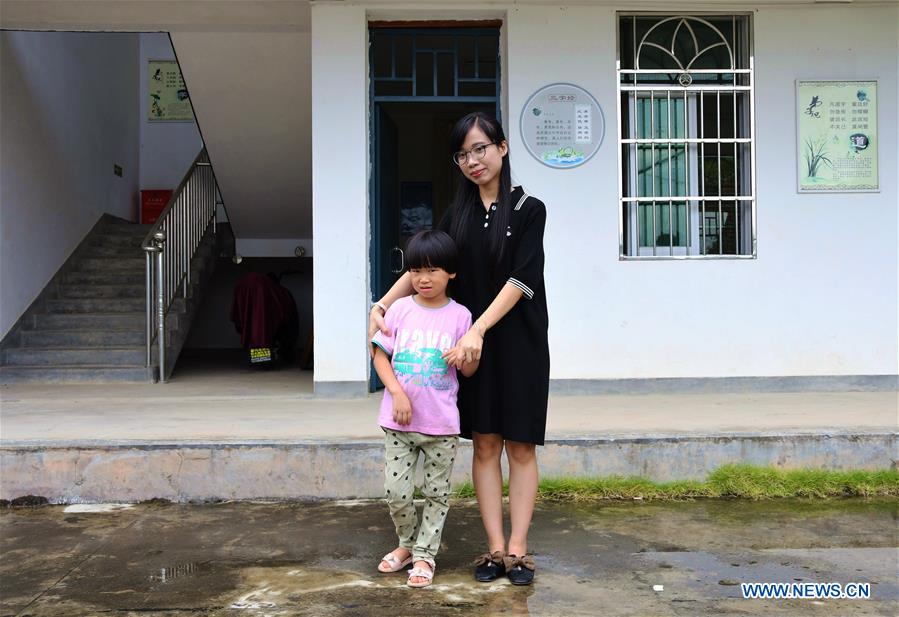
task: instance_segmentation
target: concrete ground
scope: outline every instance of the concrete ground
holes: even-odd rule
[[[383,435],[376,421],[381,395],[352,400],[314,399],[311,373],[293,369],[260,372],[242,364],[182,360],[168,384],[19,386],[0,387],[0,467],[0,500],[38,494],[55,503],[135,502],[158,497],[180,502],[216,499],[281,499],[377,497],[383,493]],[[899,466],[897,391],[550,396],[545,447],[539,450],[538,460],[543,477],[641,475],[655,480],[702,479],[724,464],[743,463],[784,468],[881,469]],[[455,486],[469,479],[471,458],[470,442],[463,440],[451,480]]]
[[[404,574],[380,575],[374,570],[380,556],[394,547],[395,538],[385,506],[381,502],[267,503],[225,503],[201,505],[144,504],[104,513],[86,513],[76,505],[0,511],[0,615],[75,616],[113,614],[127,616],[185,616],[478,615],[603,616],[816,615],[899,615],[897,501],[788,501],[704,501],[673,503],[605,502],[590,504],[538,503],[530,539],[539,571],[533,587],[513,587],[504,579],[486,585],[472,581],[470,559],[483,549],[483,533],[474,503],[454,502],[445,528],[434,587],[422,590],[407,589]],[[871,599],[742,599],[739,583],[870,583]]]
[[[341,400],[314,399],[311,370],[258,371],[242,366],[223,366],[195,360],[180,363],[168,384],[54,385],[17,385],[0,387],[0,437],[3,445],[126,443],[130,441],[202,442],[213,440],[337,441],[381,438],[381,432],[376,422],[380,393],[363,399]],[[897,432],[899,392],[838,392],[552,396],[548,408],[547,439],[668,435],[712,435],[724,433],[815,433],[823,431],[849,431],[855,433]]]

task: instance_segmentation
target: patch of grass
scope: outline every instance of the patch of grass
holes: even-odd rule
[[[899,497],[899,470],[853,471],[837,471],[804,469],[788,470],[748,465],[727,465],[716,470],[704,481],[692,481],[654,482],[644,477],[634,476],[629,477],[615,476],[596,478],[547,478],[540,481],[538,489],[538,499],[573,501],[619,500],[686,500],[700,498],[741,498],[755,500],[785,498],[874,497]],[[467,482],[457,488],[454,494],[455,498],[474,498],[475,494],[472,484]],[[504,484],[503,494],[508,496],[508,484]]]

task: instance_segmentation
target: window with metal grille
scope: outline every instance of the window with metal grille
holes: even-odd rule
[[[370,52],[372,95],[377,101],[406,101],[410,100],[451,101],[492,102],[498,98],[499,90],[498,50],[499,32],[498,28],[435,28],[422,30],[381,28],[371,28],[370,33]]]
[[[750,15],[682,15],[672,16],[619,14],[618,72],[620,248],[621,259],[670,258],[752,258],[756,256],[756,226],[753,62]]]

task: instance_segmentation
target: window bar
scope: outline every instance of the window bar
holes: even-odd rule
[[[749,164],[750,168],[749,191],[752,198],[751,204],[750,252],[753,257],[757,257],[757,229],[756,178],[756,160],[754,144],[750,140]],[[754,72],[754,47],[753,38],[750,34],[747,41],[748,49],[749,81],[750,86],[749,93],[749,124],[748,128],[750,138],[754,140],[755,132],[755,121]]]
[[[454,56],[453,69],[453,96],[459,96],[458,88],[459,86],[459,66],[460,58],[458,46],[459,38],[458,36],[453,38],[454,44],[454,48],[453,52]]]
[[[417,96],[417,35],[413,33],[411,44],[412,78],[412,95],[413,97]]]
[[[645,132],[645,123],[641,116],[638,120],[637,111],[637,99],[639,98],[638,81],[638,74],[635,73],[633,82],[634,90],[633,94],[634,110],[634,137],[639,137],[638,122],[643,123]],[[633,204],[635,211],[635,234],[636,240],[634,250],[634,255],[640,257],[640,242],[641,228],[642,224],[640,218],[640,201]],[[635,70],[639,68],[639,60],[637,56],[636,29],[637,16],[633,16],[631,20],[632,24],[632,48],[631,63]],[[639,146],[635,145],[634,148],[635,163],[634,170],[634,184],[636,188],[636,196],[639,196],[640,192],[639,163],[640,165]]]
[[[690,257],[691,251],[691,237],[690,212],[691,206],[689,201],[684,201],[685,217],[685,227],[686,235],[685,239],[686,255]],[[690,157],[689,144],[685,141],[684,146],[685,178],[685,193],[688,195],[692,194],[690,183],[691,178],[689,164]],[[684,134],[685,138],[690,138],[689,125],[689,120],[688,99],[687,90],[684,88],[684,103],[683,107],[684,119]]]
[[[723,255],[723,202],[719,199],[718,204],[718,215],[717,228],[719,255]],[[717,196],[720,198],[723,194],[721,172],[722,146],[719,142],[717,145],[717,163],[718,185]],[[717,110],[717,120],[716,127],[717,135],[720,139],[721,133],[721,103],[720,98],[721,90],[716,90]]]
[[[437,52],[431,52],[432,72],[432,96],[438,96],[438,69],[439,65]]]
[[[670,139],[672,135],[671,130],[671,97],[669,91],[667,95],[667,137],[669,138],[668,147],[668,185],[669,207],[668,213],[669,225],[669,255],[673,255],[673,238],[672,213],[672,203],[670,200],[673,194],[672,187],[672,166],[671,162],[672,152]]]
[[[631,152],[633,155],[633,164],[632,168],[634,192],[634,197],[639,197],[641,191],[639,171],[640,161],[640,150],[638,145],[633,145],[629,150],[629,161]],[[633,103],[633,129],[635,137],[639,134],[639,125],[644,124],[642,116],[638,117],[637,112],[638,108],[637,103],[639,93],[635,91],[629,98]],[[640,208],[639,201],[633,204],[635,211],[635,232],[636,242],[634,246],[634,252],[635,256],[639,256],[640,248]]]
[[[652,253],[654,257],[657,253],[656,208],[655,159],[655,144],[650,142],[650,159],[652,202]],[[651,140],[655,138],[654,92],[650,90],[650,123],[649,132]]]
[[[633,48],[632,57],[632,64],[635,70],[639,68],[639,60],[637,56],[637,45],[636,26],[637,16],[633,16],[632,21],[633,30],[632,43]],[[638,83],[638,75],[636,72],[634,75],[634,86],[636,87]]]
[[[391,46],[391,79],[395,79],[397,75],[396,74],[396,36],[390,36]]]
[[[479,37],[474,37],[474,79],[480,79],[479,68]]]
[[[704,94],[700,91],[698,95],[699,103],[699,111],[700,147],[701,150],[700,155],[698,172],[701,184],[701,191],[700,196],[706,197],[705,182],[705,156],[704,149],[705,145],[704,138],[704,127],[705,123],[704,112]],[[705,199],[700,202],[701,209],[700,228],[701,232],[700,237],[700,250],[702,255],[706,255],[706,243],[705,238],[707,230],[705,216]]]
[[[740,239],[740,224],[739,212],[740,202],[734,201],[735,221],[735,238],[736,254],[742,254]],[[738,143],[735,141],[733,145],[734,149],[734,164],[733,168],[734,174],[734,197],[738,196],[740,192],[739,187],[740,181],[738,169]],[[733,134],[736,140],[737,134],[737,92],[732,92],[733,104]],[[733,79],[736,80],[736,74]]]

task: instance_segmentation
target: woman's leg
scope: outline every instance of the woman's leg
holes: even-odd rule
[[[528,545],[527,539],[536,497],[538,482],[538,472],[535,448],[534,444],[510,441],[505,441],[505,448],[510,471],[509,492],[511,527],[511,533],[508,548],[508,553],[513,555],[522,556],[527,553]]]
[[[503,440],[500,434],[489,434],[473,433],[473,450],[472,477],[482,521],[487,537],[489,552],[504,551],[505,543],[502,515],[502,473],[500,459],[503,447]]]

